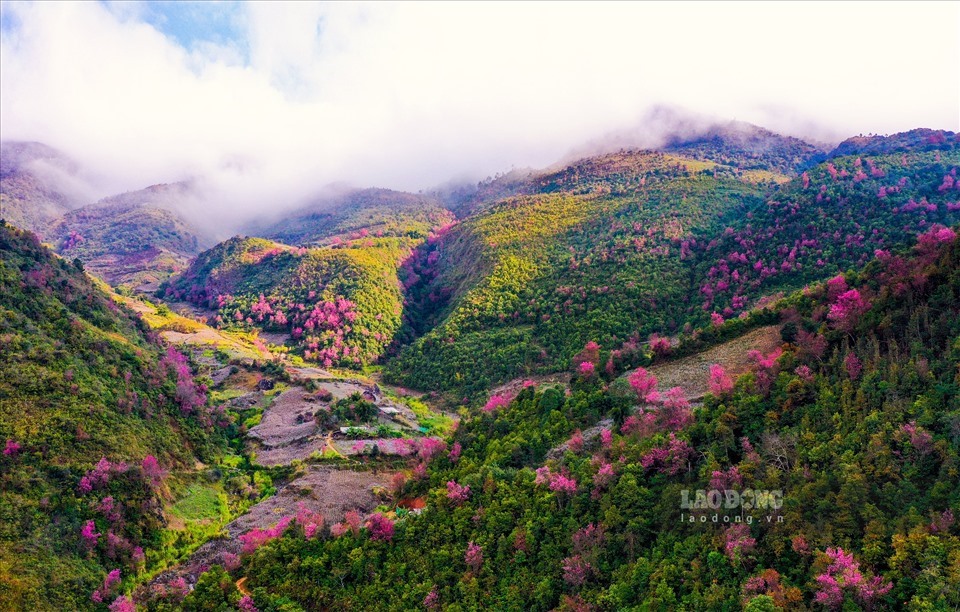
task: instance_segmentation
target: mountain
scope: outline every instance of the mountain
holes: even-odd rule
[[[185,269],[190,259],[212,242],[202,231],[193,226],[176,211],[183,203],[197,198],[189,183],[155,185],[142,190],[116,195],[68,212],[50,222],[46,234],[55,244],[58,252],[65,257],[81,259],[87,268],[113,285],[154,287],[172,274]]]
[[[892,135],[873,135],[852,137],[842,142],[830,153],[830,157],[836,157],[856,155],[885,155],[903,152],[913,152],[949,149],[955,150],[960,144],[960,135],[949,131],[920,128]]]
[[[811,165],[824,159],[826,153],[818,147],[797,138],[783,136],[751,124],[736,121],[725,124],[718,124],[691,135],[673,135],[667,138],[662,150],[700,159],[705,159],[746,170],[755,169],[771,170],[788,176],[795,176]]]
[[[566,369],[570,359],[589,340],[607,347],[637,344],[653,332],[672,335],[711,317],[735,317],[760,299],[865,263],[876,250],[906,244],[933,223],[952,224],[960,220],[955,174],[960,158],[952,142],[943,140],[934,150],[926,141],[918,150],[885,155],[832,157],[785,183],[773,170],[752,170],[670,154],[631,151],[584,159],[555,172],[531,178],[533,194],[504,199],[464,219],[433,244],[424,246],[411,264],[421,286],[413,283],[408,320],[423,335],[386,366],[387,379],[417,388],[476,392],[511,378]]]
[[[735,340],[749,326],[773,324],[774,344],[746,353],[747,370],[733,377],[724,365],[692,371],[684,358],[660,356],[655,371],[684,382],[674,389],[659,388],[653,370],[638,369],[621,378],[598,370],[609,351],[589,355],[568,388],[531,382],[517,392],[492,397],[484,409],[464,416],[449,451],[420,466],[382,509],[363,522],[333,524],[323,535],[306,538],[295,528],[250,550],[232,578],[241,577],[257,609],[468,609],[578,610],[625,609],[951,609],[960,605],[956,576],[960,539],[954,513],[960,502],[957,467],[960,462],[960,385],[956,375],[960,355],[960,241],[955,230],[932,225],[911,252],[881,252],[860,271],[809,286],[745,320],[700,329],[700,338],[729,333]],[[710,388],[695,406],[688,399],[688,384]],[[716,344],[715,358],[726,360],[734,342]],[[224,596],[211,589],[203,600],[212,606]],[[410,513],[411,500],[419,500],[424,510]]]
[[[208,410],[204,388],[194,383],[182,355],[162,346],[133,314],[121,307],[75,265],[53,254],[31,233],[4,224],[0,226],[0,438],[6,446],[0,460],[0,598],[7,609],[86,609],[108,570],[121,567],[124,576],[143,564],[145,549],[158,548],[165,520],[161,510],[167,473],[209,459],[219,443],[211,427],[218,417]]]
[[[62,153],[43,144],[34,142],[4,141],[0,143],[0,217],[19,227],[42,233],[50,222],[83,203],[88,196],[82,180],[78,178],[79,166]]]
[[[344,240],[368,236],[426,238],[432,228],[444,225],[453,220],[453,215],[443,207],[439,201],[431,197],[384,189],[364,189],[360,190],[348,190],[344,193],[324,198],[286,215],[283,219],[264,228],[251,228],[251,232],[257,235],[293,245],[326,244],[335,239]]]

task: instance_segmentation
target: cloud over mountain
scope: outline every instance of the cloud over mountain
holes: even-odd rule
[[[720,118],[750,121],[782,132],[830,141],[858,132],[891,132],[923,125],[957,130],[960,44],[955,26],[960,10],[956,4],[706,5],[594,4],[427,5],[199,3],[174,11],[164,4],[3,4],[0,22],[0,138],[47,142],[89,165],[101,178],[101,195],[194,177],[204,182],[210,195],[204,210],[211,219],[248,216],[258,209],[293,206],[333,181],[416,190],[459,176],[477,178],[517,165],[545,166],[592,138],[637,125],[653,105],[669,105]]]

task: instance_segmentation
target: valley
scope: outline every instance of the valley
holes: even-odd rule
[[[60,159],[44,147],[5,144],[3,204],[16,212],[0,226],[0,437],[5,443],[0,501],[0,595],[16,609],[206,609],[280,611],[332,609],[817,609],[841,602],[880,610],[911,600],[919,610],[960,604],[956,583],[960,385],[957,353],[960,149],[956,133],[931,130],[849,140],[830,150],[750,126],[730,124],[667,142],[660,150],[614,150],[540,170],[510,172],[481,183],[417,194],[380,189],[345,189],[318,196],[283,218],[252,219],[242,234],[216,243],[186,221],[178,206],[199,196],[190,183],[160,185],[88,203],[58,194],[25,158]],[[777,522],[691,525],[676,521],[682,490],[782,490]]]

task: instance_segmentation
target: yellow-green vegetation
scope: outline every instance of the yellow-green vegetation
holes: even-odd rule
[[[171,516],[186,522],[216,522],[221,525],[229,521],[231,517],[227,500],[227,495],[219,484],[210,484],[197,482],[191,485],[180,499],[170,507],[169,512]]]
[[[261,239],[236,237],[200,255],[186,272],[164,289],[166,297],[186,300],[217,310],[214,321],[220,329],[261,330],[290,333],[292,343],[304,358],[327,367],[359,368],[377,359],[391,342],[400,326],[403,298],[397,276],[397,269],[421,239],[408,237],[366,237],[323,248],[298,249]]]
[[[418,398],[394,393],[388,390],[383,390],[384,396],[397,403],[402,404],[410,408],[416,416],[419,427],[426,435],[437,436],[446,436],[452,433],[456,421],[448,414],[433,409],[425,402]]]
[[[535,181],[542,194],[508,198],[463,221],[447,233],[431,253],[425,253],[420,275],[432,279],[417,291],[423,310],[429,313],[419,326],[428,331],[385,366],[385,379],[406,385],[470,395],[481,393],[495,383],[518,377],[567,369],[570,357],[591,340],[611,349],[638,335],[644,338],[651,332],[677,332],[685,321],[703,321],[706,314],[693,308],[689,244],[700,233],[717,231],[730,215],[761,203],[762,188],[711,162],[653,153],[625,153],[584,160]],[[434,274],[422,273],[433,260]]]

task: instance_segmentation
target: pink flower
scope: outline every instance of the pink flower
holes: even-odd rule
[[[670,341],[668,338],[662,337],[655,333],[650,336],[648,341],[651,351],[658,356],[665,356],[669,354],[672,349]]]
[[[935,515],[933,520],[929,527],[931,533],[936,534],[948,534],[950,527],[955,523],[955,518],[951,509],[948,509],[943,512]]]
[[[571,451],[575,453],[581,453],[584,447],[584,439],[581,431],[578,428],[568,442],[568,446]]]
[[[88,520],[81,530],[81,536],[84,544],[89,550],[96,546],[98,539],[102,534],[97,532],[95,524],[93,520]]]
[[[856,355],[852,352],[847,354],[844,360],[844,367],[849,377],[853,380],[858,378],[863,368],[862,363]]]
[[[478,572],[483,563],[484,557],[482,547],[470,541],[465,552],[464,560],[467,565],[474,573]]]
[[[455,505],[459,505],[468,500],[471,494],[470,486],[461,485],[452,480],[447,482],[447,498],[452,501]]]
[[[640,367],[633,372],[628,379],[629,383],[636,393],[640,402],[649,404],[659,402],[659,394],[656,389],[658,382],[656,378],[645,369]]]
[[[594,484],[599,487],[605,487],[610,484],[615,476],[613,466],[609,463],[604,462],[598,470],[594,477]]]
[[[20,452],[21,446],[19,443],[12,439],[7,439],[5,447],[3,451],[3,455],[14,457]]]
[[[845,331],[850,331],[861,315],[869,309],[869,305],[863,298],[858,290],[851,289],[839,295],[834,302],[830,306],[827,318],[834,323],[836,328]]]
[[[237,605],[240,612],[259,612],[255,605],[252,599],[249,595],[244,595],[239,601]]]
[[[609,448],[612,443],[612,438],[613,434],[611,430],[607,428],[605,428],[600,431],[601,445],[604,448]]]
[[[710,489],[722,491],[729,489],[733,489],[741,487],[743,483],[743,477],[736,466],[734,466],[725,471],[716,470],[712,472],[711,479],[709,485]]]
[[[452,463],[457,463],[461,455],[462,451],[462,447],[459,442],[455,442],[451,447],[448,455]]]
[[[578,530],[573,534],[572,539],[573,549],[575,553],[591,557],[595,555],[599,550],[605,538],[604,529],[600,526],[591,523],[586,526]]]
[[[742,523],[733,525],[726,530],[725,535],[725,552],[732,562],[740,557],[753,551],[755,547],[756,540],[750,536],[750,530],[748,526]]]
[[[241,560],[238,554],[226,552],[221,557],[223,568],[229,572],[232,572],[241,566]]]
[[[825,572],[815,578],[819,588],[814,597],[814,601],[832,609],[838,609],[843,602],[845,593],[850,593],[865,606],[870,607],[875,599],[889,592],[892,588],[892,582],[884,584],[881,577],[875,576],[868,580],[860,571],[859,564],[854,558],[852,554],[845,553],[841,547],[826,549],[826,555],[830,563]]]
[[[436,586],[434,586],[424,599],[423,601],[423,605],[427,610],[433,609],[439,606],[439,594]]]
[[[721,397],[729,393],[733,390],[734,385],[733,381],[726,371],[724,367],[718,364],[712,364],[709,368],[709,386],[710,392],[719,397]]]
[[[550,468],[547,466],[543,466],[536,469],[535,485],[540,485],[549,483],[550,479],[552,475]]]
[[[576,480],[559,473],[556,473],[551,476],[549,486],[550,490],[556,492],[571,495],[575,494],[577,489],[577,484]]]
[[[109,612],[135,612],[136,609],[133,601],[128,596],[121,595],[114,600],[109,607]]]
[[[652,448],[641,456],[640,462],[644,469],[655,469],[663,474],[672,475],[678,474],[686,468],[688,462],[694,455],[693,449],[683,440],[676,438],[674,434],[670,432],[666,446]]]
[[[827,296],[829,300],[835,300],[837,297],[848,289],[846,281],[842,274],[840,274],[827,281]]]
[[[588,580],[593,568],[581,555],[575,555],[566,558],[562,561],[563,577],[564,581],[568,584],[575,587],[581,586]]]
[[[242,552],[245,554],[250,554],[265,543],[277,538],[283,533],[293,520],[293,517],[288,516],[281,519],[274,527],[267,529],[256,528],[240,536],[239,539],[242,545]]]
[[[499,409],[507,407],[513,398],[506,394],[495,394],[488,399],[487,403],[483,406],[482,410],[487,413],[492,413]]]
[[[371,515],[368,521],[368,527],[370,531],[371,540],[378,541],[391,541],[394,534],[394,522],[379,512]]]
[[[447,444],[442,440],[435,438],[427,437],[420,440],[420,447],[418,453],[420,457],[424,462],[428,463],[438,454],[447,449]]]
[[[100,603],[113,594],[121,580],[121,573],[119,569],[114,569],[106,576],[102,585],[91,594],[91,599],[95,602]],[[111,610],[113,609],[111,605]]]
[[[304,534],[307,539],[311,539],[323,527],[325,520],[323,515],[309,509],[303,502],[298,503],[298,510],[296,516],[296,522],[303,530]]]
[[[901,426],[900,430],[909,437],[910,444],[920,455],[926,455],[933,451],[933,439],[931,434],[921,427],[917,426],[916,421],[912,421]]]
[[[150,455],[146,455],[143,460],[141,466],[144,475],[154,487],[159,486],[165,476],[164,470],[160,466],[155,456]]]
[[[717,328],[723,325],[725,321],[723,316],[716,312],[711,313],[711,323],[714,328]]]
[[[592,376],[595,372],[595,366],[592,362],[585,361],[581,362],[578,368],[578,373],[583,377],[588,378]]]

